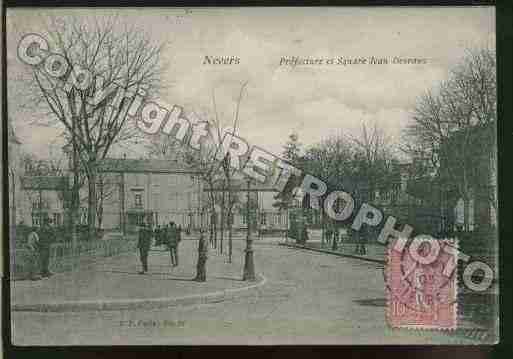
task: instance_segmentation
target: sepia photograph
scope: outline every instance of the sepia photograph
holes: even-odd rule
[[[6,8],[6,112],[7,148],[8,227],[8,270],[10,338],[14,346],[171,345],[492,345],[499,341],[499,265],[497,167],[497,92],[495,6],[431,7],[73,8]]]

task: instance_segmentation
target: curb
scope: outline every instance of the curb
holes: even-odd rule
[[[377,263],[384,264],[387,262],[384,260],[379,259],[366,257],[355,255],[350,254],[346,254],[330,250],[314,248],[302,245],[286,243],[278,243],[278,245],[292,248],[309,250],[322,253],[330,254],[338,256],[351,258]],[[493,276],[492,278],[492,284],[497,283],[497,277]],[[465,278],[470,278],[469,276],[465,276]],[[485,278],[490,278],[489,276]]]
[[[349,254],[346,254],[330,250],[323,249],[313,248],[307,246],[295,244],[281,243],[279,243],[279,245],[288,247],[293,248],[309,250],[317,252],[335,255],[339,256],[344,257],[352,258],[362,260],[376,263],[385,264],[385,260],[378,259]]]
[[[246,291],[257,288],[264,285],[267,281],[266,277],[260,274],[258,283],[244,287],[227,289],[210,293],[198,294],[180,297],[167,297],[138,299],[104,300],[73,301],[69,301],[50,303],[26,304],[15,304],[11,305],[11,310],[21,312],[49,312],[106,311],[136,309],[154,309],[185,305],[216,303],[235,298],[237,293]]]

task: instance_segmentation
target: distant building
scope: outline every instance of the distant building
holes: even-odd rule
[[[173,160],[139,159],[124,159],[104,159],[98,164],[99,178],[97,189],[100,198],[103,202],[103,210],[101,227],[105,229],[116,229],[130,231],[134,230],[138,224],[149,223],[155,225],[163,225],[172,221],[182,226],[196,228],[199,224],[201,193],[202,184],[197,171],[183,164]]]
[[[281,210],[272,205],[276,202],[275,197],[279,192],[270,185],[264,184],[251,180],[249,187],[250,209],[250,219],[253,226],[253,230],[258,230],[262,232],[282,231],[287,229],[288,223],[288,214],[286,210]],[[219,197],[224,190],[226,202],[228,199],[228,192],[231,191],[231,195],[235,200],[232,212],[233,214],[233,228],[237,230],[246,229],[248,221],[247,210],[247,201],[248,185],[247,180],[240,178],[242,176],[238,176],[231,180],[231,186],[224,185],[222,180],[216,181],[213,189],[205,188],[207,192],[213,190]],[[230,219],[226,218],[227,224]],[[217,212],[220,213],[219,207]],[[218,216],[218,224],[219,222],[219,214]]]
[[[23,223],[32,226],[40,226],[44,219],[50,219],[55,227],[64,225],[65,219],[65,199],[68,187],[68,178],[64,176],[23,176],[20,178],[22,191],[21,193],[22,201],[19,210]]]

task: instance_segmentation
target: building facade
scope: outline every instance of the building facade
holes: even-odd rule
[[[143,223],[149,223],[153,225],[163,225],[172,221],[184,228],[197,228],[200,224],[200,209],[202,197],[202,184],[196,171],[176,161],[147,159],[105,159],[99,163],[99,179],[97,187],[98,197],[98,206],[102,208],[100,227],[104,229],[116,229],[124,231],[133,231],[139,225]]]

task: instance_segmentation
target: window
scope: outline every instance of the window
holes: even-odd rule
[[[40,215],[35,213],[32,213],[32,226],[39,226],[40,224]]]
[[[41,202],[39,199],[37,199],[33,201],[32,206],[33,210],[39,210],[47,208],[49,208],[49,203],[43,199]]]
[[[61,225],[61,214],[59,213],[54,213],[53,216],[53,224],[57,226]]]
[[[267,223],[266,213],[262,212],[261,215],[261,225],[266,225]]]
[[[142,207],[142,195],[140,194],[135,194],[134,199],[135,208],[136,207]]]

